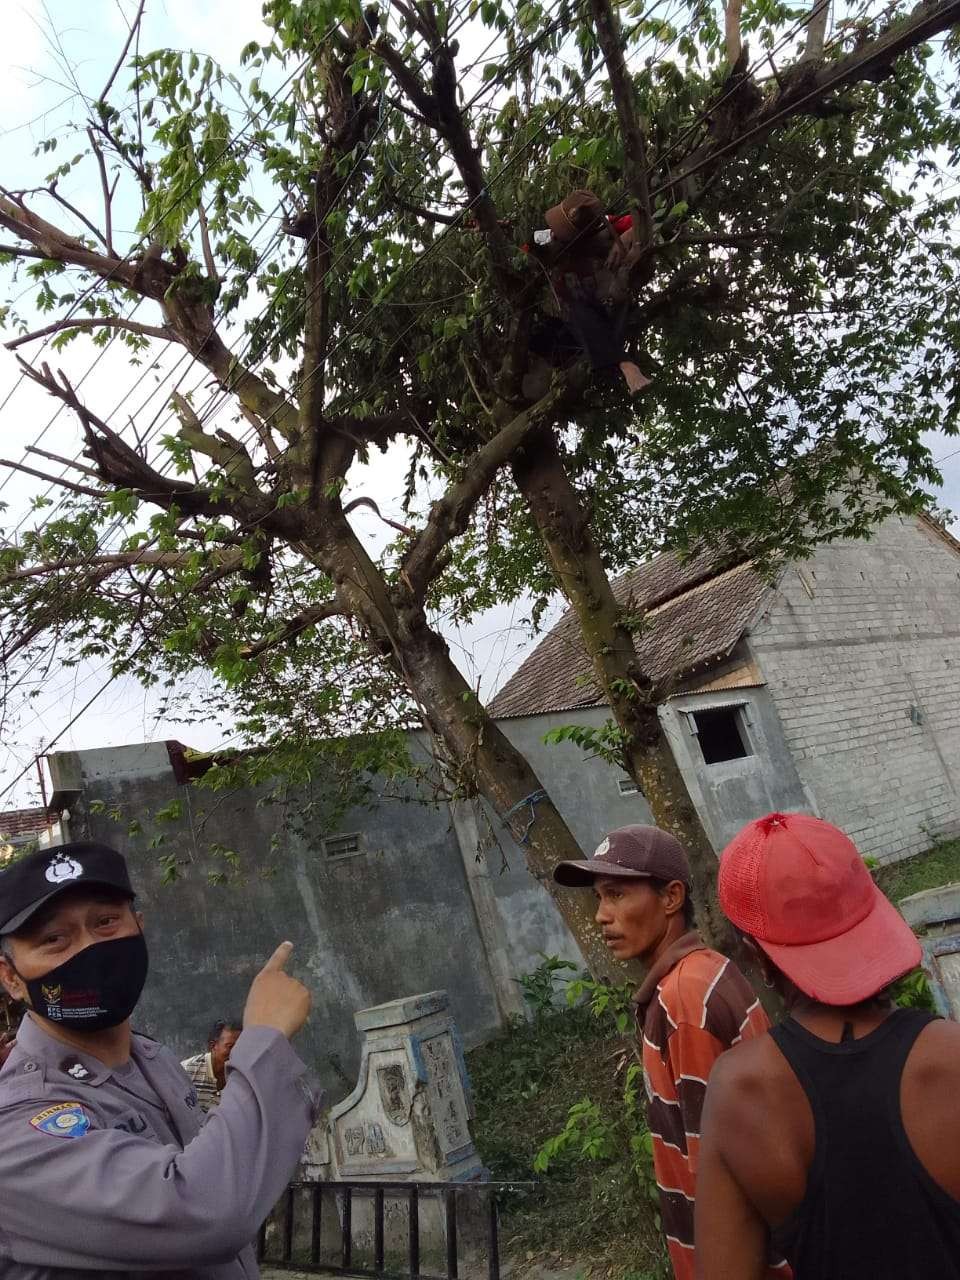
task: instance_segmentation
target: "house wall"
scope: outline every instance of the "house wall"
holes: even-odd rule
[[[843,542],[820,548],[810,561],[786,569],[749,637],[750,648],[764,676],[800,777],[820,814],[844,828],[865,853],[885,862],[920,852],[937,836],[957,833],[960,824],[960,553],[915,518],[894,518],[885,522],[870,542]]]
[[[770,692],[765,686],[686,694],[673,697],[659,709],[662,727],[711,842],[718,852],[750,821],[771,811],[814,811],[812,802],[801,781]],[[744,757],[708,764],[704,762],[691,713],[719,707],[736,708],[741,721],[741,732],[750,753]]]

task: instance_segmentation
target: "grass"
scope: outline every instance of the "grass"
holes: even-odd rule
[[[895,903],[913,894],[945,884],[960,881],[960,839],[936,842],[930,850],[903,861],[876,869],[875,878],[882,891]]]
[[[665,1256],[653,1205],[636,1185],[627,1152],[605,1159],[585,1161],[576,1157],[561,1161],[542,1176],[533,1174],[533,1161],[543,1142],[563,1129],[570,1107],[588,1095],[612,1119],[622,1111],[623,1062],[634,1055],[633,1042],[607,1030],[586,1007],[543,1013],[530,1023],[516,1022],[505,1035],[473,1051],[468,1057],[476,1107],[473,1135],[481,1155],[494,1180],[536,1183],[517,1192],[505,1203],[500,1237],[505,1253],[524,1270],[539,1266],[551,1270],[573,1268],[584,1276],[601,1275],[630,1280],[659,1280]]]

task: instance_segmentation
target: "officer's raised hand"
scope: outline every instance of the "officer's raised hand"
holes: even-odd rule
[[[312,998],[306,987],[285,972],[284,968],[293,950],[293,944],[285,940],[276,950],[253,981],[247,999],[243,1017],[244,1027],[263,1026],[274,1028],[290,1039],[299,1031],[309,1015]]]

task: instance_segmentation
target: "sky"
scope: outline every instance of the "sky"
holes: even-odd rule
[[[0,58],[0,184],[13,189],[35,185],[53,163],[33,156],[37,143],[67,119],[79,119],[77,92],[96,98],[112,70],[136,5],[126,0],[5,0]],[[185,724],[158,717],[158,697],[129,679],[108,683],[109,669],[87,663],[77,669],[52,668],[0,747],[0,791],[56,738],[56,749],[78,749],[173,737],[204,750],[230,740],[230,724]],[[239,51],[247,41],[265,36],[258,0],[148,0],[141,50],[163,47],[194,49],[211,55],[229,69],[237,69]],[[75,381],[83,379],[83,394],[104,418],[133,417],[141,428],[155,423],[168,398],[158,384],[175,362],[162,359],[157,368],[132,368],[116,343],[89,369],[95,349],[79,341],[55,359]],[[37,386],[21,378],[13,354],[0,349],[0,456],[18,460],[42,432],[41,447],[72,458],[79,448],[77,423]],[[491,610],[468,627],[445,630],[454,657],[472,684],[487,698],[515,669],[532,645],[524,603]],[[396,450],[376,456],[351,485],[350,493],[373,497],[384,513],[401,519],[395,476],[407,459]],[[960,441],[935,437],[930,441],[934,457],[942,460],[945,483],[938,497],[941,505],[960,512]],[[0,522],[7,531],[23,516],[39,483],[0,468],[0,500],[10,505]],[[371,513],[361,510],[352,519],[373,552],[382,546],[387,532]],[[32,770],[0,801],[0,810],[36,801],[37,791]],[[92,194],[72,175],[61,187],[78,204]],[[208,388],[209,379],[178,367],[177,376],[188,374],[184,387]],[[69,52],[75,83],[59,64],[58,38]],[[126,216],[133,225],[135,210],[119,208],[118,227]],[[106,691],[84,712],[85,703],[106,683]],[[547,623],[560,615],[559,601],[547,616]],[[49,464],[34,456],[32,463],[46,469]],[[0,296],[8,296],[7,281],[1,282]]]

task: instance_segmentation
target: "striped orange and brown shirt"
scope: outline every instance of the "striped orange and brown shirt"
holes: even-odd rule
[[[635,996],[653,1150],[654,1169],[660,1196],[662,1221],[676,1280],[694,1280],[694,1202],[702,1110],[710,1071],[720,1054],[742,1040],[764,1034],[770,1022],[748,982],[734,963],[704,945],[693,931],[681,937],[658,961]],[[783,1278],[789,1271],[778,1268],[770,1273]]]

